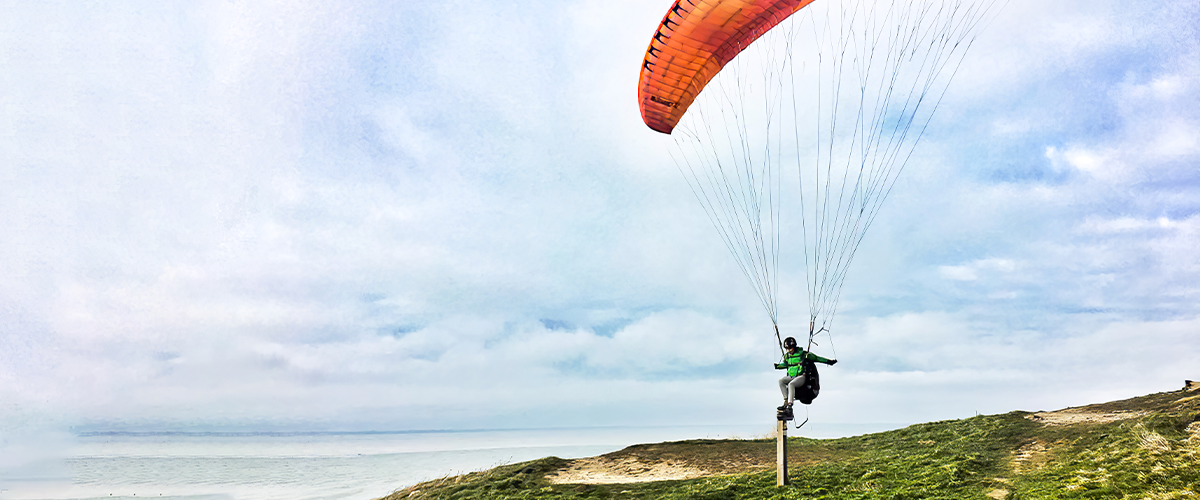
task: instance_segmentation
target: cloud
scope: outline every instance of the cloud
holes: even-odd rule
[[[666,154],[667,139],[644,129],[636,105],[637,66],[663,7],[631,1],[502,5],[267,4],[157,5],[142,9],[17,8],[3,36],[6,91],[0,102],[0,220],[0,397],[6,422],[59,413],[62,424],[435,428],[476,425],[505,426],[673,423],[685,411],[699,422],[758,421],[776,397],[775,338],[764,313]],[[843,361],[823,372],[822,419],[910,422],[1037,406],[1049,408],[1172,387],[1187,369],[1200,280],[1196,162],[1200,160],[1194,5],[1166,1],[1131,11],[1124,3],[1010,4],[980,38],[910,164],[854,259],[832,338],[818,341]],[[807,310],[800,258],[785,250],[779,286],[783,335],[803,335]]]
[[[1161,217],[1152,220],[1129,217],[1123,217],[1112,219],[1089,219],[1080,226],[1080,231],[1092,233],[1108,234],[1113,233],[1138,232],[1160,230],[1195,230],[1195,215],[1191,218],[1182,221]]]
[[[1003,273],[1008,273],[1012,272],[1016,269],[1017,264],[1010,260],[1006,259],[980,259],[966,265],[952,266],[940,266],[939,271],[946,279],[962,281],[974,281],[978,279],[980,271],[989,271]]]

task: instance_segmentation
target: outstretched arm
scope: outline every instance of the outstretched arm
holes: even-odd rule
[[[807,355],[807,359],[814,361],[823,363],[829,365],[833,365],[838,361],[835,359],[828,359],[809,352]]]

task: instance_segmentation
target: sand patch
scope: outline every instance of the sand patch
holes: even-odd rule
[[[607,484],[630,483],[690,479],[710,475],[707,471],[674,461],[667,461],[651,463],[642,462],[636,457],[625,457],[614,460],[602,456],[574,460],[566,467],[558,471],[547,474],[546,479],[553,484]]]
[[[775,467],[776,447],[774,442],[763,440],[731,441],[692,440],[684,442],[634,445],[622,450],[600,456],[570,460],[556,470],[546,474],[546,479],[553,484],[616,484],[688,479],[771,470]],[[796,466],[835,460],[841,455],[825,450],[810,450],[805,451],[795,450],[789,451],[789,461]]]
[[[1040,412],[1029,415],[1028,419],[1048,425],[1069,425],[1085,423],[1106,423],[1145,416],[1149,412],[1141,411],[1125,411],[1099,412],[1080,409],[1066,409],[1052,412]]]

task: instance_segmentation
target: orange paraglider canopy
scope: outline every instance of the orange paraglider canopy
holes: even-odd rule
[[[758,38],[813,0],[677,0],[664,17],[652,39],[643,62],[640,79],[639,100],[642,117],[650,129],[669,134],[704,87],[734,57]]]

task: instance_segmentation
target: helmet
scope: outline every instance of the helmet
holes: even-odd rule
[[[797,343],[794,337],[788,337],[784,340],[783,344],[785,348],[789,349],[797,347]]]

